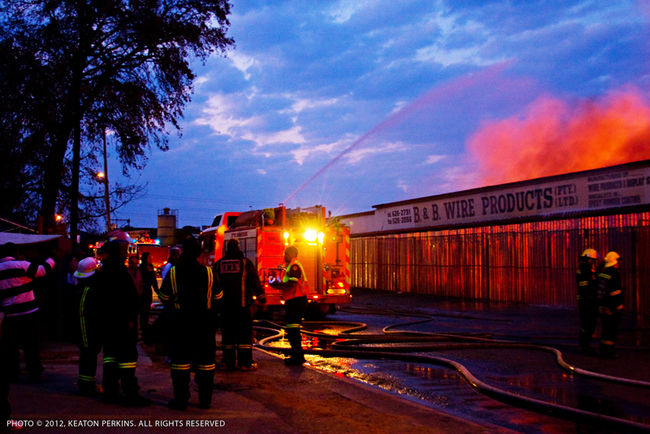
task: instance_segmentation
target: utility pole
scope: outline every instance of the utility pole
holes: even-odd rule
[[[109,182],[108,175],[107,152],[107,143],[106,130],[104,127],[103,132],[103,151],[104,175],[103,179],[104,185],[104,197],[106,213],[106,231],[107,233],[111,231],[110,203],[109,198]]]

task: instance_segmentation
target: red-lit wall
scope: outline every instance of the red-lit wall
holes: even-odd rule
[[[355,237],[351,241],[352,286],[442,296],[544,305],[571,307],[576,305],[576,291],[575,276],[578,256],[587,247],[595,248],[602,257],[607,251],[615,250],[622,256],[621,271],[625,293],[625,311],[637,313],[642,323],[650,322],[650,212],[575,218],[570,219],[457,229]]]

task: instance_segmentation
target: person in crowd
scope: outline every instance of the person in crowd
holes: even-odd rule
[[[202,266],[198,261],[201,251],[198,241],[190,235],[183,243],[183,251],[176,265],[172,266],[164,279],[158,295],[170,311],[170,341],[171,375],[174,397],[168,404],[171,409],[186,410],[190,396],[189,385],[192,366],[196,369],[195,381],[198,385],[199,408],[208,409],[211,404],[214,378],[216,344],[215,340],[216,326],[214,316],[213,302],[222,294],[215,294],[213,273],[209,267]]]
[[[0,361],[0,423],[2,427],[7,427],[9,421],[11,416],[11,406],[9,400],[10,385],[8,372],[3,361]],[[3,345],[3,335],[2,333],[5,316],[4,308],[0,304],[0,357],[5,361],[5,355],[2,351]]]
[[[149,326],[149,321],[151,306],[153,298],[153,292],[158,293],[158,284],[153,264],[151,262],[151,258],[149,252],[144,252],[141,257],[141,263],[139,268],[142,279],[142,294],[140,300],[140,328],[143,338],[147,334]]]
[[[63,328],[64,337],[71,342],[78,342],[78,323],[76,319],[78,311],[78,296],[77,292],[78,286],[78,281],[74,274],[77,270],[79,261],[84,257],[82,253],[79,249],[75,249],[72,253],[65,256],[59,264],[60,268],[58,287],[60,290],[60,307],[62,312],[62,316],[61,320]]]
[[[143,280],[139,265],[139,260],[137,255],[128,256],[127,263],[127,267],[128,271],[132,278],[135,286],[138,293],[138,297],[140,300],[143,290]]]
[[[602,269],[597,273],[597,283],[599,302],[599,308],[602,328],[600,344],[600,355],[605,358],[616,358],[615,345],[624,307],[624,296],[619,269],[621,258],[617,252],[611,251],[604,257],[605,262]]]
[[[238,240],[232,239],[226,243],[225,255],[213,265],[213,269],[217,288],[224,293],[221,303],[221,318],[223,362],[227,370],[234,370],[238,365],[241,370],[247,371],[256,370],[258,365],[253,361],[252,347],[253,341],[253,318],[252,309],[255,302],[263,306],[266,302],[265,295],[254,265],[250,260],[246,259],[241,251]]]
[[[138,324],[140,324],[141,320],[140,314],[141,310],[141,304],[143,293],[143,288],[144,284],[142,275],[140,270],[140,266],[139,261],[137,253],[136,255],[129,255],[127,259],[127,267],[128,271],[132,278],[137,291],[138,297]],[[139,331],[141,332],[141,327],[139,327]]]
[[[171,247],[170,250],[168,259],[166,263],[163,267],[161,271],[161,277],[163,281],[167,274],[172,267],[177,264],[181,254],[181,250],[177,247]]]
[[[580,322],[579,341],[581,351],[586,354],[592,354],[591,342],[592,336],[596,328],[598,317],[598,300],[596,284],[596,271],[598,256],[596,250],[589,248],[584,250],[579,258],[578,267],[576,275],[577,289],[577,298]]]
[[[126,232],[117,230],[110,233],[107,241],[102,247],[106,256],[98,273],[96,283],[101,307],[102,341],[104,348],[103,381],[103,400],[108,403],[121,403],[126,406],[135,407],[142,407],[150,404],[150,400],[140,395],[137,379],[135,374],[138,354],[137,347],[137,318],[139,307],[138,293],[132,278],[125,264],[129,245],[132,241]],[[124,396],[120,394],[120,382]]]
[[[285,263],[283,272],[281,277],[281,281],[274,280],[270,282],[271,286],[282,290],[282,297],[285,301],[286,315],[286,323],[285,328],[291,348],[291,352],[290,357],[285,359],[285,364],[300,366],[305,362],[304,353],[301,343],[301,332],[302,322],[307,306],[308,285],[304,268],[298,260],[298,249],[294,246],[290,246],[285,249],[284,254]]]
[[[74,274],[77,280],[80,298],[78,302],[79,330],[79,346],[80,350],[79,361],[78,385],[80,393],[84,395],[93,395],[97,393],[96,377],[97,365],[97,358],[101,349],[100,331],[101,325],[98,320],[100,316],[100,307],[96,285],[96,272],[100,263],[94,258],[88,257],[79,261],[78,267]]]
[[[41,278],[51,273],[56,262],[51,258],[46,259],[42,265],[19,259],[19,250],[16,244],[7,243],[0,247],[0,305],[5,314],[1,354],[2,364],[1,369],[14,381],[20,373],[19,362],[19,347],[23,349],[28,374],[33,381],[42,381],[43,368],[40,357],[39,340],[39,320],[38,315],[39,307],[35,297],[33,285],[34,279]]]

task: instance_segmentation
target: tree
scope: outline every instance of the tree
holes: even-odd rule
[[[19,101],[29,99],[32,108],[9,107],[13,121],[7,123],[6,128],[15,130],[6,148],[14,150],[24,177],[42,170],[38,192],[41,200],[40,215],[46,228],[51,228],[66,168],[66,153],[71,150],[71,210],[76,211],[81,146],[92,147],[107,128],[115,133],[117,153],[125,171],[143,168],[151,145],[167,151],[169,127],[180,132],[179,121],[191,94],[194,75],[189,63],[194,57],[204,61],[214,51],[224,54],[235,42],[226,35],[229,24],[230,5],[227,0],[14,0],[0,3],[0,50],[21,63],[3,73],[14,80],[3,84],[2,96]]]

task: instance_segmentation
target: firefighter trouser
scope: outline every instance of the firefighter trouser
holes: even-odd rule
[[[97,342],[90,342],[86,345],[82,344],[80,348],[78,381],[79,389],[82,393],[94,393],[96,390],[97,357],[101,349],[101,345]]]
[[[215,368],[215,341],[213,328],[204,326],[186,327],[176,322],[174,329],[171,345],[171,375],[174,394],[174,399],[179,403],[186,403],[190,396],[189,388],[191,369],[195,369],[195,381],[199,388],[199,403],[204,406],[209,406],[212,398]]]
[[[127,398],[132,398],[139,395],[138,391],[139,389],[135,373],[138,355],[137,350],[137,330],[130,330],[126,333],[107,334],[104,346],[103,375],[103,380],[104,396],[110,400],[119,396],[119,383],[121,382],[122,390]]]
[[[89,323],[87,315],[81,314],[79,319],[80,331],[80,341],[79,345],[80,349],[78,383],[80,392],[85,393],[94,393],[96,390],[97,357],[101,350],[100,335],[96,327]]]
[[[10,404],[8,399],[9,393],[9,379],[10,367],[8,363],[9,359],[6,352],[7,348],[4,341],[0,340],[0,423],[1,429],[5,429],[10,416],[11,410]]]
[[[602,330],[600,344],[600,354],[606,357],[612,357],[615,353],[615,344],[622,316],[620,312],[612,312],[607,308],[601,308],[601,320]]]
[[[3,325],[3,337],[5,348],[5,355],[9,378],[13,379],[17,378],[20,372],[19,357],[19,348],[23,349],[26,366],[29,375],[34,377],[40,375],[43,370],[40,357],[39,340],[39,328],[38,311],[27,314],[9,317],[5,317]]]
[[[242,307],[238,306],[233,308],[225,307],[222,317],[222,325],[221,323],[222,335],[223,361],[229,369],[234,369],[238,362],[239,366],[247,367],[253,363],[252,348],[252,316],[250,307]]]
[[[598,316],[599,316],[598,303],[595,299],[582,299],[578,301],[580,322],[579,341],[581,349],[586,350],[590,347],[592,336],[596,328]]]
[[[285,328],[291,348],[290,358],[295,361],[304,361],[304,354],[301,342],[301,329],[302,319],[305,313],[307,306],[307,299],[304,295],[300,297],[295,297],[286,301],[285,305],[286,309],[286,324]]]

